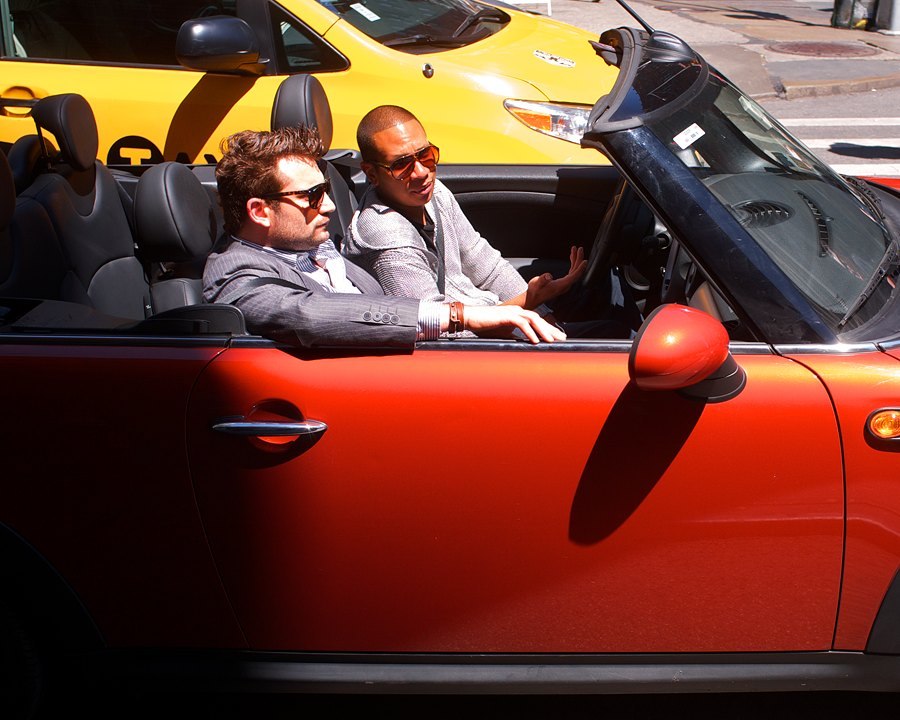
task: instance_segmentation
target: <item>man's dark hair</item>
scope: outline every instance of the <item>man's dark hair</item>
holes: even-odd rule
[[[242,131],[225,138],[220,145],[222,154],[215,171],[220,202],[223,211],[225,232],[236,234],[246,218],[246,207],[248,199],[280,191],[284,180],[276,167],[282,158],[296,158],[315,163],[324,155],[324,147],[316,129],[304,126],[282,128],[270,131]]]
[[[357,129],[357,145],[360,151],[362,160],[369,162],[382,162],[387,159],[380,157],[373,143],[373,135],[393,126],[403,124],[411,120],[419,122],[415,115],[403,107],[392,105],[381,105],[369,111],[361,120]]]

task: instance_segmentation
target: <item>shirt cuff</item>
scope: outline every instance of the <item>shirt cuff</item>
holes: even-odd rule
[[[443,303],[430,301],[420,301],[417,322],[417,341],[436,340],[440,338],[440,332],[441,310]]]

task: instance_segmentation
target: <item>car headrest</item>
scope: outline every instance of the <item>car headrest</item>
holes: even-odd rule
[[[306,74],[299,74],[288,77],[280,84],[274,100],[270,125],[273,130],[278,128],[304,125],[317,128],[325,150],[329,150],[333,134],[332,116],[328,99],[323,86],[316,76]]]
[[[32,109],[32,116],[38,127],[53,134],[59,146],[63,159],[76,170],[86,170],[94,165],[97,156],[99,144],[98,131],[93,111],[85,98],[77,94],[71,93],[47,96],[38,101]]]
[[[148,260],[181,262],[205,256],[211,249],[217,233],[217,226],[211,197],[199,179],[186,165],[170,161],[151,166],[140,178],[135,189],[134,206],[134,219],[137,242],[142,256]]]
[[[36,135],[25,135],[14,141],[7,156],[13,174],[17,195],[26,189],[42,171],[46,170],[49,161],[57,155],[58,151],[48,139],[43,139],[44,152],[41,148],[41,138]]]
[[[15,180],[9,163],[4,153],[0,152],[0,231],[5,230],[10,224],[15,210],[16,198]]]

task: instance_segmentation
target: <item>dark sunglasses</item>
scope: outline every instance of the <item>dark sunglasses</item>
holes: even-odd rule
[[[331,185],[329,180],[322,183],[305,190],[296,190],[265,194],[260,196],[263,199],[279,201],[289,196],[308,197],[309,208],[318,210],[326,194],[331,192]]]
[[[439,161],[439,148],[432,144],[430,144],[412,154],[402,156],[389,164],[374,162],[372,163],[388,170],[394,179],[398,180],[402,180],[409,176],[413,171],[417,162],[421,164],[430,170],[434,170]]]

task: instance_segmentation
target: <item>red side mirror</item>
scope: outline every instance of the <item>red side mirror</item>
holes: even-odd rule
[[[706,313],[684,305],[668,304],[659,307],[648,316],[634,340],[629,359],[629,375],[636,386],[643,390],[678,390],[684,394],[714,402],[726,400],[738,394],[746,384],[746,376],[729,351],[729,336],[721,323]]]

